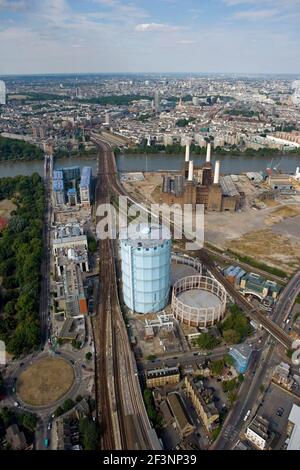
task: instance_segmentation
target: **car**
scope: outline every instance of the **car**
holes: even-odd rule
[[[249,409],[246,414],[244,418],[244,422],[246,422],[248,419],[251,412],[251,410]]]
[[[84,364],[83,363],[81,367],[85,369],[86,369],[86,365]]]
[[[49,421],[47,429],[50,430],[51,430],[52,424],[52,423],[53,422]]]
[[[22,407],[21,406],[19,402],[17,400],[15,403],[14,401],[14,406],[18,408]]]
[[[283,413],[284,413],[284,409],[282,407],[278,408],[278,409],[276,413],[277,416],[282,417]]]
[[[44,447],[47,448],[49,447],[49,439],[47,438],[45,439],[44,440]]]

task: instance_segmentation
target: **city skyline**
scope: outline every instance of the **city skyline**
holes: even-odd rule
[[[188,73],[263,73],[278,74],[282,73],[299,74],[300,70],[296,60],[300,43],[300,34],[297,28],[300,12],[300,0],[286,0],[283,13],[280,0],[224,0],[202,1],[188,0],[183,4],[176,0],[164,0],[129,2],[122,0],[87,0],[83,1],[51,0],[0,0],[0,39],[2,43],[0,75],[13,74],[74,73],[134,73],[143,72],[172,73],[181,71]]]

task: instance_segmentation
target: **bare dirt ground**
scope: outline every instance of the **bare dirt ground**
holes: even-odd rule
[[[38,361],[24,371],[20,376],[17,383],[17,390],[20,397],[25,403],[35,406],[39,406],[48,405],[55,402],[65,394],[71,387],[74,381],[74,374],[73,369],[70,364],[61,359],[55,358],[46,358]]]
[[[227,247],[235,251],[261,261],[269,265],[282,268],[286,272],[290,274],[299,269],[300,263],[300,241],[293,241],[288,237],[280,234],[276,234],[272,231],[268,229],[248,232],[239,239],[227,243]]]
[[[9,218],[12,211],[15,210],[16,206],[11,200],[5,199],[1,201],[0,202],[0,216],[5,218]]]

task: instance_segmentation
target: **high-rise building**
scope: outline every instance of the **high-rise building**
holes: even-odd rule
[[[4,81],[0,80],[0,105],[5,105],[6,103],[6,86]]]
[[[55,170],[54,172],[53,170],[53,192],[54,202],[55,206],[59,206],[64,204],[65,202],[64,191],[64,187],[63,172],[59,170]]]
[[[81,175],[80,190],[80,194],[81,204],[84,206],[90,206],[91,202],[91,188],[92,168],[90,167],[83,167]]]
[[[154,94],[154,108],[155,112],[159,112],[160,110],[160,94],[159,90],[156,90]]]

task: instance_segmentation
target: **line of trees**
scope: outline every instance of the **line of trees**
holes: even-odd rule
[[[103,106],[108,105],[117,105],[122,106],[122,105],[126,106],[131,104],[133,101],[142,100],[152,100],[153,98],[149,96],[143,95],[114,95],[110,96],[103,96],[86,99],[82,99],[78,101],[93,104],[98,104]]]
[[[268,148],[253,149],[249,148],[242,150],[235,145],[224,147],[214,147],[214,154],[221,155],[232,156],[232,157],[244,155],[249,156],[256,157],[283,155],[300,155],[300,148],[286,151],[286,152],[278,149]],[[171,155],[184,155],[184,147],[180,144],[167,145],[159,144],[153,144],[149,147],[146,141],[143,141],[140,145],[124,149],[124,154],[134,155],[147,154],[158,154],[163,153]],[[191,144],[191,154],[198,155],[206,155],[206,148]],[[117,153],[122,153],[121,151]]]
[[[14,178],[6,178],[0,179],[0,200],[9,199],[13,201],[17,208],[12,212],[8,225],[0,234],[0,263],[1,293],[0,304],[1,308],[0,321],[0,339],[5,342],[7,351],[17,356],[23,353],[27,353],[37,348],[40,342],[39,307],[40,282],[41,276],[40,272],[43,249],[42,235],[44,208],[44,185],[40,176],[36,173],[31,176],[18,176]]]
[[[42,150],[38,147],[27,142],[20,140],[13,139],[7,138],[0,136],[0,161],[13,160],[38,160],[43,158],[43,154]]]

